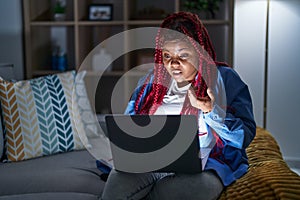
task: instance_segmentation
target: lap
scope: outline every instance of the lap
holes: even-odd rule
[[[166,174],[162,173],[137,173],[139,174],[120,172],[113,170],[110,173],[103,192],[102,198],[103,200],[124,199],[130,199],[135,200],[141,199],[147,195],[151,190],[155,182]]]
[[[150,173],[142,173],[138,174],[119,172],[112,170],[108,178],[102,197],[103,200],[110,199],[108,200],[119,199],[140,199],[159,200],[170,199],[174,200],[179,199],[195,199],[199,200],[203,199],[207,200],[212,199],[217,199],[223,189],[222,183],[216,174],[211,171],[207,171],[197,174],[184,174]]]
[[[165,177],[157,181],[152,190],[149,194],[147,199],[156,200],[161,200],[170,199],[174,200],[179,199],[188,199],[192,200],[195,199],[199,200],[203,199],[207,200],[212,199],[217,199],[221,193],[224,186],[219,178],[214,172],[210,171],[205,171],[198,174],[178,174],[170,176]]]

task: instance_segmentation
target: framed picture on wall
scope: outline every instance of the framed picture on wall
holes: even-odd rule
[[[112,20],[113,12],[113,5],[111,4],[92,4],[90,5],[89,6],[89,20],[100,21],[107,21]]]

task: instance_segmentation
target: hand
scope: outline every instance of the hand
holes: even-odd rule
[[[211,111],[213,108],[214,103],[215,99],[215,98],[211,89],[209,88],[208,87],[207,92],[208,96],[204,97],[197,97],[193,88],[191,86],[188,91],[188,95],[191,105],[196,108],[202,110],[202,112],[206,113]]]

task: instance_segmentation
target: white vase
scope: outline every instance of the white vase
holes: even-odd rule
[[[94,71],[105,71],[103,70],[111,71],[112,69],[112,56],[106,52],[107,51],[103,48],[102,47],[99,51],[99,53],[94,54],[92,60],[92,67]]]

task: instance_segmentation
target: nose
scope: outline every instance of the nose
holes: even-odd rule
[[[172,67],[176,67],[176,68],[180,66],[180,61],[179,63],[178,59],[172,59],[171,61],[171,65]]]

